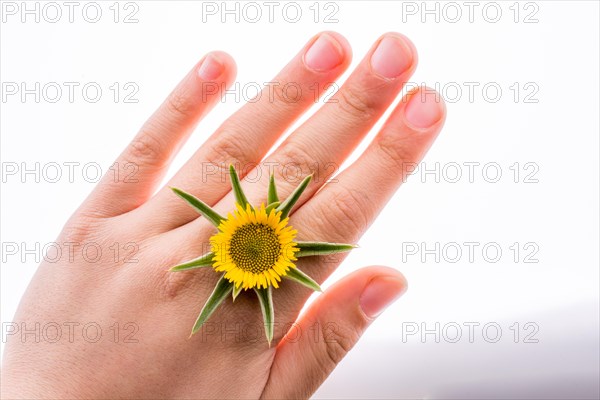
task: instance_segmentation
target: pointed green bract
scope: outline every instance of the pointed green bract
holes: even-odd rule
[[[277,211],[281,211],[282,213],[281,218],[282,220],[288,216],[291,210],[302,194],[312,179],[312,175],[308,175],[289,196],[286,200],[277,207]]]
[[[200,257],[182,264],[173,267],[168,270],[173,272],[186,270],[211,266],[213,262],[214,254],[213,252],[210,252]]]
[[[316,282],[310,277],[306,274],[297,268],[290,268],[284,278],[288,278],[289,279],[297,282],[313,290],[321,292],[322,291],[320,287],[317,282]]]
[[[249,203],[241,187],[239,177],[233,165],[230,165],[229,167],[231,183],[232,184],[232,188],[234,192],[237,203],[245,209],[247,204]]]
[[[265,327],[265,332],[267,340],[270,346],[273,338],[274,326],[274,311],[272,297],[272,286],[269,285],[266,289],[262,288],[254,288],[260,303],[262,313]]]
[[[265,210],[266,210],[267,215],[270,214],[271,210],[275,209],[281,204],[279,203],[281,202],[277,201],[273,203],[272,203],[267,206]]]
[[[339,243],[315,242],[297,242],[296,246],[300,250],[293,255],[298,258],[301,257],[332,254],[342,252],[346,252],[351,250],[357,247],[356,245]]]
[[[274,174],[271,174],[270,177],[268,192],[267,203],[269,205],[276,202],[279,202],[279,198],[277,192],[276,186],[275,185],[275,181]]]
[[[238,287],[235,286],[235,284],[233,284],[232,297],[233,301],[235,301],[238,295],[241,293],[242,289],[242,285],[241,285]]]
[[[218,282],[215,287],[212,293],[206,302],[199,315],[193,327],[191,335],[195,334],[223,301],[232,291],[234,285],[227,280],[226,280],[223,275]]]
[[[176,194],[182,198],[195,209],[203,216],[209,220],[212,224],[218,227],[220,223],[224,218],[216,212],[209,206],[194,196],[182,190],[172,187],[171,190]]]

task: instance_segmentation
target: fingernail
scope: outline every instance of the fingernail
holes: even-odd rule
[[[413,61],[413,56],[410,48],[403,39],[393,36],[385,36],[379,43],[376,49],[373,53],[370,61],[373,72],[387,79],[392,79],[397,77],[410,68]]]
[[[200,78],[206,81],[210,81],[214,80],[219,77],[222,73],[224,69],[224,65],[212,54],[208,54],[205,58],[200,67],[198,71]]]
[[[332,37],[327,34],[322,34],[310,47],[305,54],[304,59],[305,64],[311,69],[322,72],[328,71],[341,64],[344,56],[341,45]]]
[[[406,288],[405,281],[392,277],[378,277],[371,280],[363,290],[359,301],[361,308],[366,315],[371,318],[377,317],[379,315],[393,302],[403,294]]]
[[[413,127],[420,128],[429,128],[438,122],[443,117],[443,101],[439,95],[431,89],[424,89],[412,95],[409,100],[404,112],[407,120]]]

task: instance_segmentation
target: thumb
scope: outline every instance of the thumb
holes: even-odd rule
[[[395,269],[384,267],[369,267],[357,271],[337,282],[316,300],[292,327],[278,345],[268,381],[262,396],[264,398],[308,398],[320,386],[357,341],[370,324],[387,306],[404,293],[407,287],[405,278]]]

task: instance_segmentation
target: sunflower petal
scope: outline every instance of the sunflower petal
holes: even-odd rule
[[[303,192],[306,188],[310,182],[312,178],[312,174],[307,176],[289,196],[286,200],[279,205],[276,210],[282,212],[280,219],[282,220],[286,218],[295,204],[299,199]]]
[[[274,174],[271,174],[269,183],[268,194],[267,204],[270,205],[276,202],[279,202],[279,198],[278,196],[276,187],[275,182]]]
[[[180,264],[169,269],[169,271],[173,272],[192,269],[205,267],[213,265],[213,259],[215,255],[213,252],[209,252],[209,253],[190,261]]]
[[[298,258],[301,257],[332,254],[336,253],[350,251],[358,246],[351,244],[336,243],[318,242],[296,242],[296,247],[300,249],[293,255]]]
[[[321,292],[322,290],[318,284],[313,279],[303,272],[297,268],[290,268],[285,277],[289,279],[297,282],[315,291]]]
[[[202,215],[206,218],[214,225],[218,227],[221,221],[226,219],[220,215],[216,212],[209,206],[194,196],[182,190],[172,187],[171,188],[172,191],[187,202]]]
[[[260,303],[264,321],[265,327],[265,331],[266,337],[270,347],[273,338],[274,326],[274,312],[272,296],[272,290],[270,285],[267,289],[254,288]]]
[[[237,203],[241,205],[245,209],[247,204],[249,203],[241,187],[239,177],[233,165],[230,164],[229,167],[230,176],[232,188],[234,192]]]
[[[231,292],[233,289],[233,284],[226,280],[223,274],[219,280],[210,296],[203,307],[193,327],[192,332],[190,336],[196,333],[216,309]]]
[[[235,301],[237,297],[241,292],[242,290],[242,285],[236,286],[234,282],[233,284],[232,297],[233,301]]]

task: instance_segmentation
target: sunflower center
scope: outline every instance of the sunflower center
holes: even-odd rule
[[[261,223],[250,223],[238,227],[230,239],[230,255],[237,267],[243,270],[257,274],[268,270],[274,266],[280,256],[281,247],[278,236],[273,228]]]

